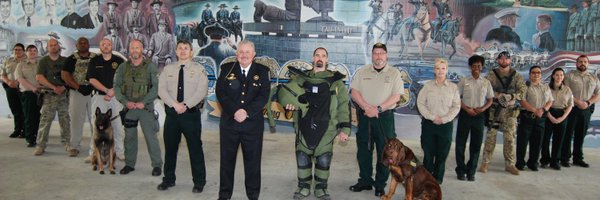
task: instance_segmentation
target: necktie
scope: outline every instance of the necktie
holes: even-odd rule
[[[50,24],[53,25],[53,19],[50,19]]]
[[[246,75],[246,72],[243,68],[242,71],[242,73],[245,79]]]
[[[185,65],[181,65],[180,67],[181,67],[179,71],[178,82],[177,97],[177,101],[181,103],[184,99],[184,88],[183,81],[184,76],[183,74]]]
[[[27,27],[31,27],[30,17],[27,17]]]

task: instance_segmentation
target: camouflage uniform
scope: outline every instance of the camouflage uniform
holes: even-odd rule
[[[61,142],[64,146],[68,147],[70,139],[70,119],[68,111],[68,92],[66,89],[62,94],[58,95],[50,90],[45,90],[43,97],[43,104],[41,108],[41,116],[37,139],[37,147],[44,149],[46,146],[51,125],[56,113],[58,113],[59,122],[61,129],[60,136],[61,134]],[[60,72],[65,62],[66,58],[61,56],[55,61],[51,60],[49,56],[44,56],[39,62],[37,74],[42,75],[51,83],[56,86],[63,86],[64,83],[60,76]]]
[[[493,105],[489,108],[489,120],[496,122],[489,126],[485,142],[483,154],[483,163],[488,164],[492,157],[496,142],[496,135],[498,130],[502,131],[504,136],[503,149],[506,167],[515,165],[515,154],[514,150],[515,136],[517,122],[517,118],[519,115],[519,108],[515,106],[502,107],[498,102],[496,98]],[[509,78],[510,74],[514,74],[512,79],[507,88],[503,88],[502,84],[493,71],[489,72],[486,77],[490,82],[495,92],[498,93],[511,94],[515,101],[520,101],[526,89],[526,86],[523,77],[513,69],[510,69],[509,75],[505,75],[497,74],[501,77],[502,81],[506,81]]]

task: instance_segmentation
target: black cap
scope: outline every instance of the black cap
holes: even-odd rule
[[[374,50],[376,48],[380,48],[387,52],[387,48],[385,44],[381,43],[376,43],[375,45],[374,43],[372,50]]]
[[[511,57],[510,53],[506,51],[503,51],[499,53],[497,57],[497,59],[499,59],[503,56],[506,56],[507,58],[511,58]]]

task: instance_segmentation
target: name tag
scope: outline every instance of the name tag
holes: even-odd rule
[[[318,93],[318,87],[314,86],[312,88],[312,93]]]

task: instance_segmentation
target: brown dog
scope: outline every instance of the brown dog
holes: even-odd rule
[[[115,174],[115,168],[114,164],[116,155],[115,152],[113,129],[111,123],[112,109],[109,109],[106,113],[102,113],[100,109],[97,107],[95,114],[96,115],[94,133],[94,147],[92,163],[94,172],[98,169],[100,174],[104,174],[104,166],[108,163],[108,167],[111,174]]]
[[[440,187],[435,178],[422,166],[417,166],[415,162],[415,156],[411,149],[405,146],[400,140],[394,138],[389,140],[385,145],[382,160],[382,164],[389,166],[392,177],[389,190],[387,194],[381,197],[382,200],[387,200],[391,199],[395,192],[398,183],[402,183],[405,188],[405,199],[408,200],[418,199],[423,200],[442,200],[442,192]]]

